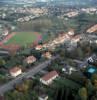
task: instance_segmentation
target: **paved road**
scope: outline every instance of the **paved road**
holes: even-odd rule
[[[73,61],[77,63],[83,63],[83,61],[75,59]]]
[[[0,87],[0,94],[3,94],[8,91],[14,88],[13,86],[16,84],[20,83],[22,80],[22,79],[27,77],[28,76],[33,76],[40,71],[48,66],[49,63],[50,65],[50,62],[60,56],[55,56],[57,57],[52,57],[52,59],[46,61],[36,66],[32,69],[25,73],[17,77],[13,80],[7,83]]]
[[[9,54],[9,52],[8,51],[0,50],[0,56],[8,56]]]

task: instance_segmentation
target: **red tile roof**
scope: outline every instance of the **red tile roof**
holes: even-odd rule
[[[36,60],[37,59],[33,56],[29,56],[25,59],[27,63],[28,62],[30,61],[31,62],[35,62]]]
[[[42,49],[43,46],[42,45],[38,45],[35,47],[37,50]]]
[[[22,69],[18,67],[13,67],[15,68],[10,69],[10,72],[15,73],[20,70]]]
[[[97,31],[97,24],[93,26],[88,29],[87,32],[90,33]]]
[[[4,97],[2,96],[0,96],[0,100],[4,100]]]
[[[72,38],[74,39],[80,39],[82,37],[79,35],[77,35]]]
[[[50,72],[44,76],[43,75],[42,80],[48,81],[48,80],[57,75],[59,74],[55,71],[52,71]]]

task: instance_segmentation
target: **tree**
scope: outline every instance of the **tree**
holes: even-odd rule
[[[28,91],[29,87],[29,83],[23,82],[25,83],[20,84],[15,86],[16,90],[20,92],[24,92]]]
[[[30,92],[30,98],[31,96],[30,100],[38,100],[38,95],[33,91]]]
[[[91,81],[92,80],[88,80],[86,84],[86,88],[87,88],[89,96],[90,94],[91,96],[94,91],[94,87]]]
[[[4,60],[0,58],[0,66],[2,66],[6,64],[5,60]]]
[[[85,87],[81,87],[83,88],[80,88],[78,92],[81,99],[82,100],[87,100],[88,96],[87,89]]]
[[[97,80],[97,74],[93,74],[91,78],[92,83],[94,83],[95,80]]]

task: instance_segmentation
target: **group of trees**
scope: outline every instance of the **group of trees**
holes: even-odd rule
[[[84,58],[89,56],[93,53],[97,53],[97,45],[95,43],[91,44],[90,43],[89,41],[82,41],[77,43],[77,47],[76,47],[70,51],[69,52],[65,44],[56,48],[56,50],[54,51],[56,54],[60,54],[60,55],[63,59],[67,58],[78,59],[83,60]]]
[[[33,91],[24,92],[24,93],[19,92],[16,90],[12,91],[14,92],[10,92],[6,93],[5,98],[5,100],[38,100],[38,97],[35,91],[31,90]]]
[[[79,96],[77,94],[77,90],[78,90],[80,86],[74,82],[68,79],[62,78],[58,78],[60,79],[55,80],[51,87],[48,89],[48,94],[50,98],[53,98],[49,100],[79,100]]]
[[[72,81],[65,78],[66,79],[62,78],[64,79],[59,79],[55,80],[53,84],[48,90],[48,94],[50,98],[50,100],[72,100],[70,99],[75,100],[96,100],[97,98],[97,74],[93,74],[91,78],[92,79],[88,79],[86,78],[82,81],[84,81],[84,84],[83,85],[79,85]]]
[[[83,85],[76,91],[70,88],[68,88],[64,85],[65,83],[64,81],[62,85],[60,82],[60,84],[56,86],[56,84],[53,90],[55,89],[55,91],[51,92],[52,94],[50,94],[52,98],[54,98],[54,100],[67,100],[71,99],[69,98],[71,95],[72,99],[73,100],[96,100],[97,98],[97,74],[93,74],[91,78],[92,79],[87,79],[86,77],[85,81],[83,80],[84,84],[80,84]],[[63,65],[61,65],[62,63],[61,64],[62,60],[65,64],[65,61],[75,66],[72,61],[72,59],[78,59],[82,60],[94,53],[97,53],[97,45],[95,43],[91,44],[90,45],[89,41],[81,41],[83,42],[79,42],[77,45],[77,48],[76,48],[70,52],[67,51],[64,45],[62,46],[61,46],[55,50],[55,53],[60,55],[60,58],[55,60],[55,61],[52,62],[50,66],[50,70],[56,69],[56,70],[60,72],[62,68]],[[54,97],[55,93],[57,95]],[[66,60],[69,59],[69,61]],[[81,78],[83,79],[83,77]],[[53,96],[51,95],[53,94]]]
[[[97,74],[93,74],[91,77],[91,79],[85,79],[85,82],[83,87],[79,89],[78,93],[81,100],[96,100],[97,98]]]
[[[38,95],[37,94],[33,89],[35,83],[33,83],[35,82],[30,79],[27,80],[24,80],[23,83],[16,85],[15,86],[15,90],[10,91],[6,93],[5,92],[4,98],[5,96],[5,100],[38,100]]]
[[[76,33],[85,33],[88,28],[95,24],[96,24],[96,20],[97,20],[96,14],[92,14],[94,15],[90,14],[82,13],[83,14],[79,14],[79,16],[77,16],[71,19],[70,18],[66,24],[67,27],[70,27],[75,29]],[[69,23],[70,23],[70,24],[69,25]]]
[[[28,31],[30,30],[33,31],[43,32],[41,31],[47,30],[53,26],[51,25],[53,25],[51,20],[47,18],[42,19],[44,18],[38,18],[36,21],[36,19],[32,21],[20,23],[17,24],[20,30],[25,31],[29,30]]]

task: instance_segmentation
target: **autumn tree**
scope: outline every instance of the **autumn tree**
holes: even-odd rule
[[[85,87],[81,87],[83,88],[80,88],[78,92],[81,99],[82,100],[87,100],[88,99],[88,95],[87,90]]]

